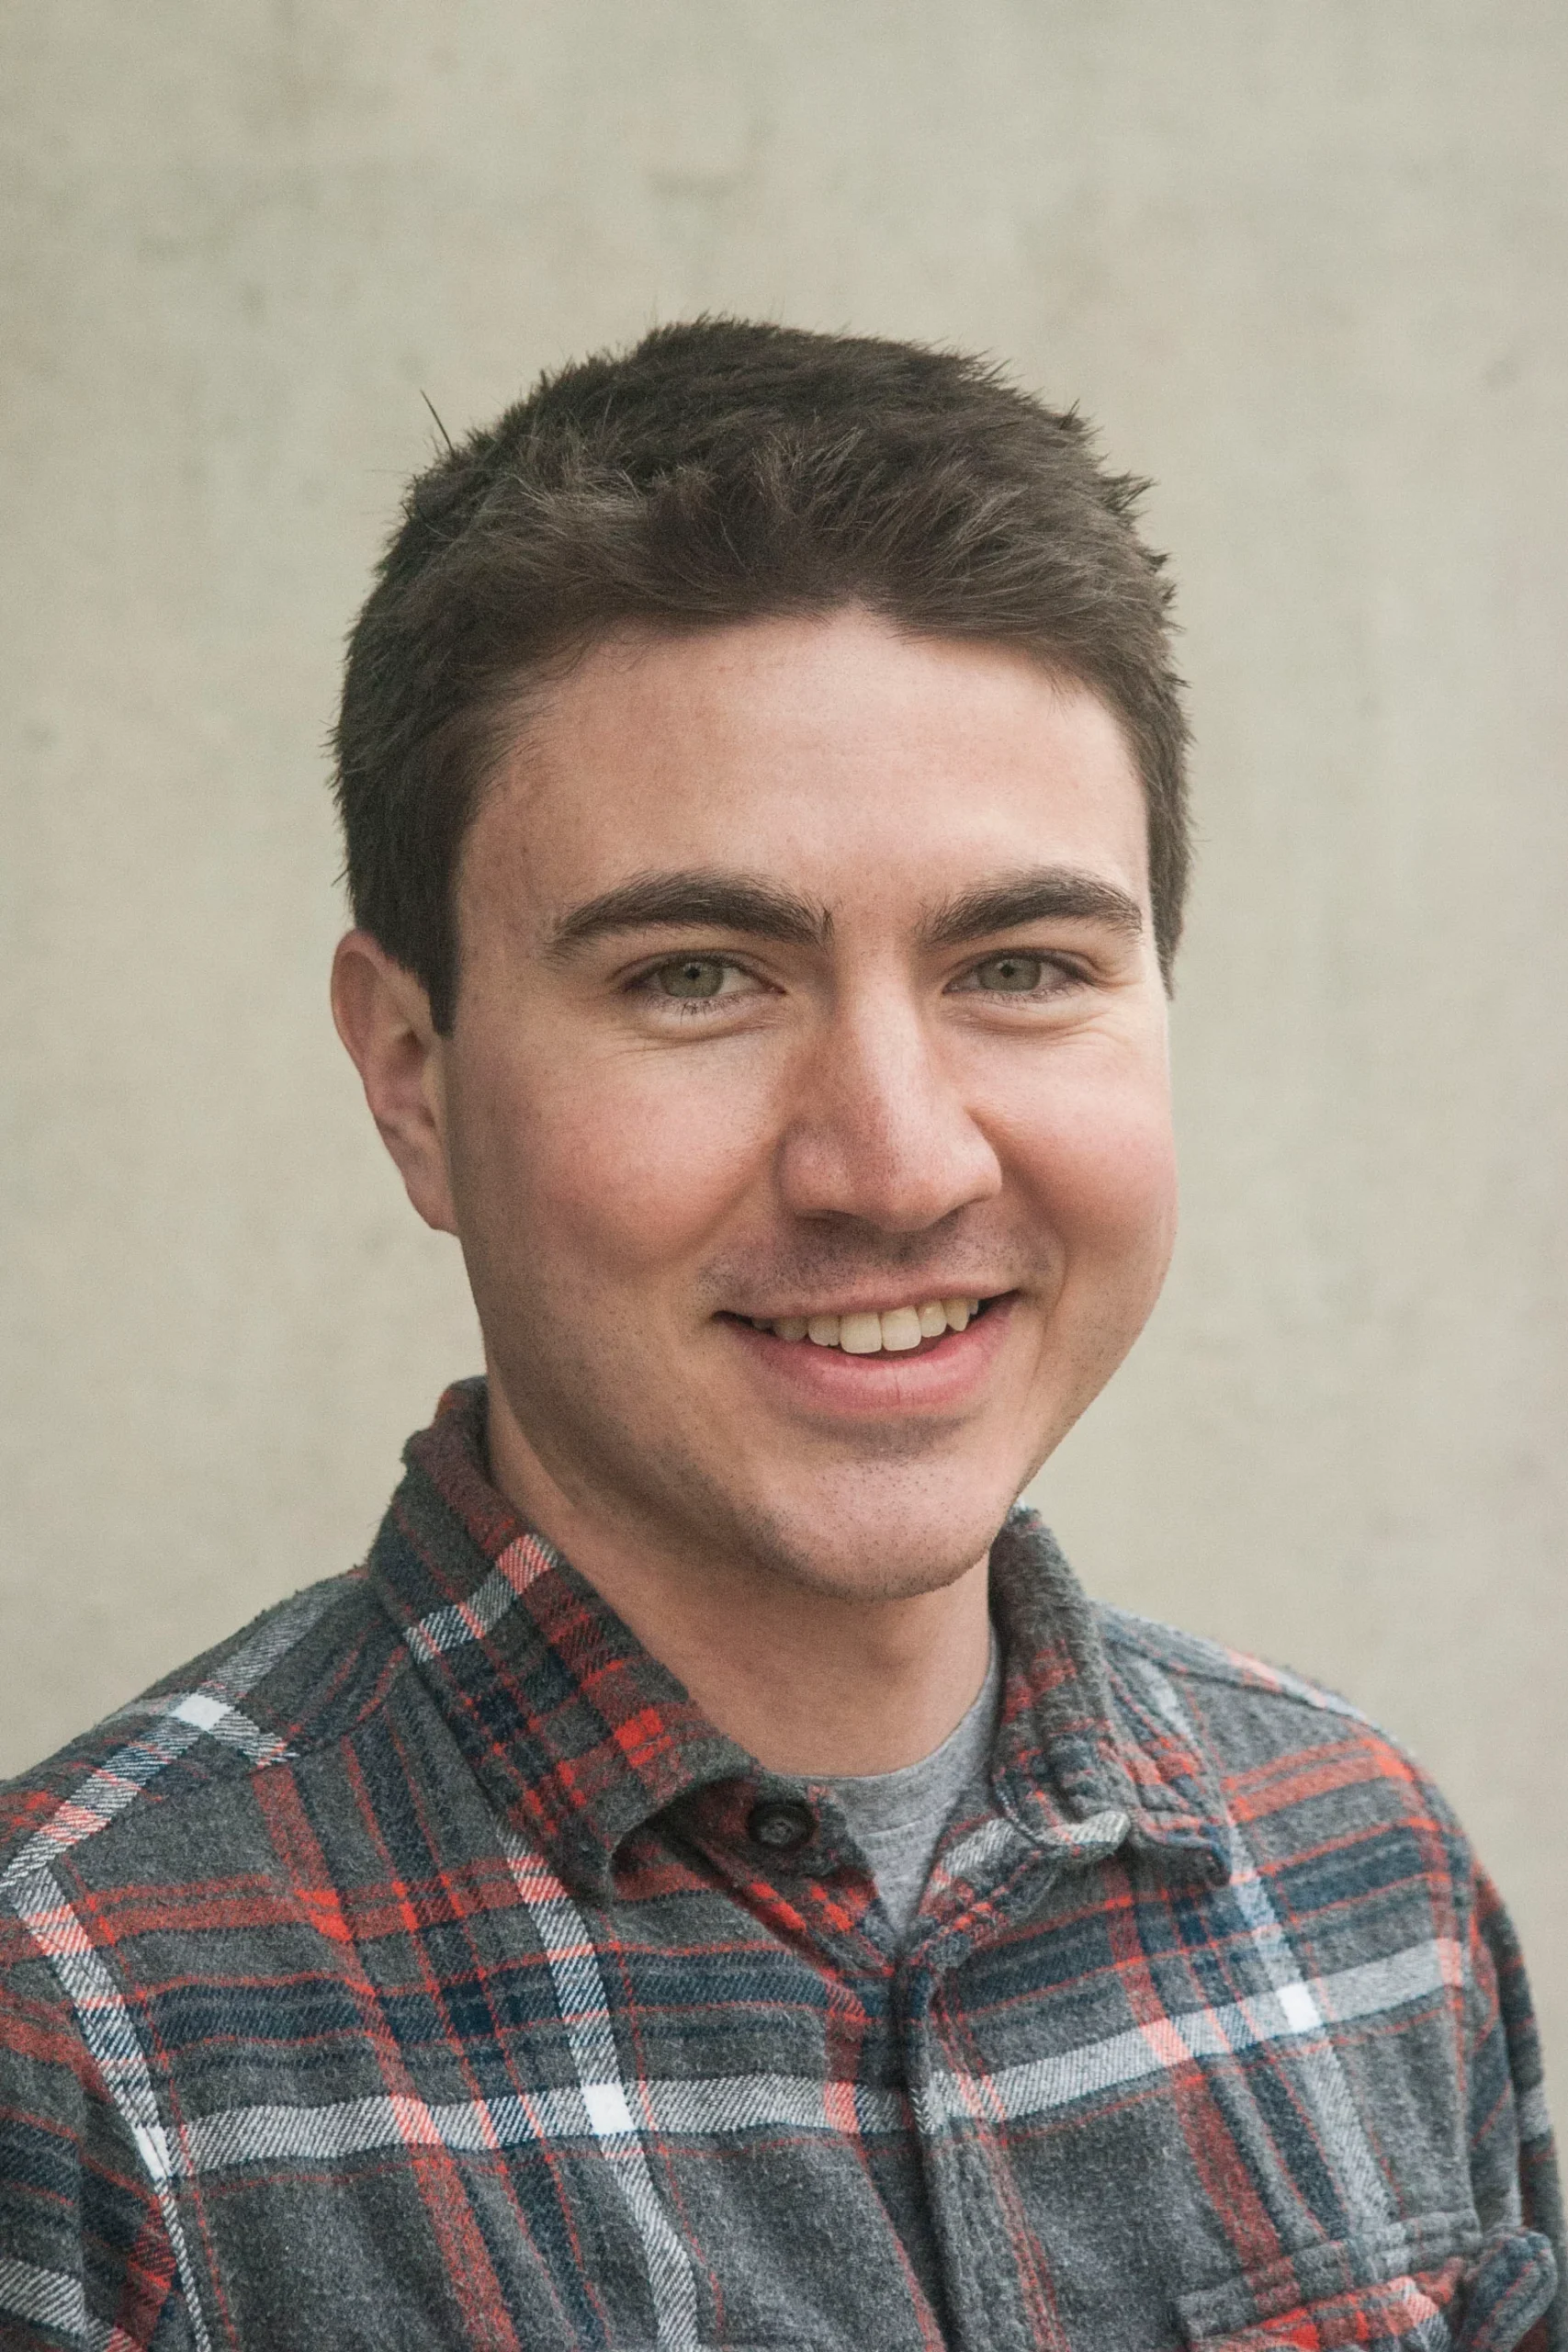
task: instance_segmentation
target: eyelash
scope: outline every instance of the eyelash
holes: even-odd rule
[[[1022,949],[998,951],[973,963],[959,978],[960,983],[972,981],[987,966],[1007,961],[1037,962],[1042,967],[1042,985],[1032,990],[988,990],[949,984],[953,993],[988,995],[995,1002],[1038,1003],[1089,984],[1092,973],[1077,961],[1063,956]]]
[[[660,997],[654,984],[661,972],[673,969],[684,963],[698,963],[740,973],[762,988],[767,985],[743,963],[734,956],[694,955],[663,959],[631,977],[626,984],[627,993],[654,1001],[681,1018],[705,1017],[724,1004],[733,1001],[732,997],[692,998]]]
[[[738,957],[717,955],[666,958],[631,977],[626,983],[626,993],[652,999],[681,1020],[709,1018],[734,999],[721,993],[708,998],[659,997],[654,985],[660,974],[686,962],[697,962],[740,973],[764,989],[767,984]],[[989,996],[993,1001],[1035,1004],[1088,984],[1091,975],[1081,965],[1066,957],[1018,950],[996,952],[976,961],[957,977],[960,982],[970,979],[986,966],[1011,955],[1042,963],[1043,976],[1055,974],[1055,984],[1030,991],[987,990],[950,986],[945,992]]]

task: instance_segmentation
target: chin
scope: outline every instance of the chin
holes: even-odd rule
[[[753,1524],[774,1573],[813,1593],[850,1600],[897,1600],[943,1589],[970,1571],[987,1552],[1018,1492],[1002,1481],[954,1494],[948,1480],[923,1480],[905,1473],[904,1477],[866,1477],[848,1492],[831,1492],[837,1482],[823,1482],[808,1498],[793,1497]]]

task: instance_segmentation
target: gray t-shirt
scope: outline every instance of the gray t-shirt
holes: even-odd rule
[[[907,1767],[880,1774],[833,1779],[829,1782],[874,1873],[879,1895],[902,1945],[913,1922],[937,1847],[948,1822],[962,1811],[978,1813],[989,1807],[988,1770],[1000,1700],[1001,1677],[998,1647],[993,1631],[987,1677],[972,1707],[945,1741],[930,1755]]]

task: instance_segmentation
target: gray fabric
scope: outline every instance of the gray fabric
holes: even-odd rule
[[[827,1781],[845,1816],[851,1834],[870,1865],[882,1905],[892,1922],[899,1945],[907,1941],[944,1827],[961,1815],[979,1815],[990,1810],[988,1767],[1000,1703],[1001,1677],[998,1645],[992,1631],[987,1671],[977,1697],[959,1724],[933,1752],[908,1766],[877,1775],[840,1777]]]
[[[804,1841],[774,1851],[761,1834],[778,1785],[707,1721],[581,1577],[514,1521],[481,1475],[482,1389],[457,1390],[423,1434],[364,1573],[310,1591],[197,1661],[0,1796],[0,2344],[8,2352],[1214,2352],[1292,2345],[1568,2352],[1551,2241],[1563,2235],[1538,2041],[1513,1933],[1450,1817],[1411,1763],[1340,1703],[1286,1675],[1088,1601],[1039,1522],[1014,1513],[992,1546],[990,1587],[1006,1683],[986,1811],[949,1824],[901,1957],[839,1802],[818,1786]]]

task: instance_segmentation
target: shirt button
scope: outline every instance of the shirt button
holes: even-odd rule
[[[755,1806],[748,1818],[747,1832],[752,1842],[773,1856],[794,1854],[808,1843],[814,1835],[817,1822],[809,1806],[797,1800],[765,1800]]]

